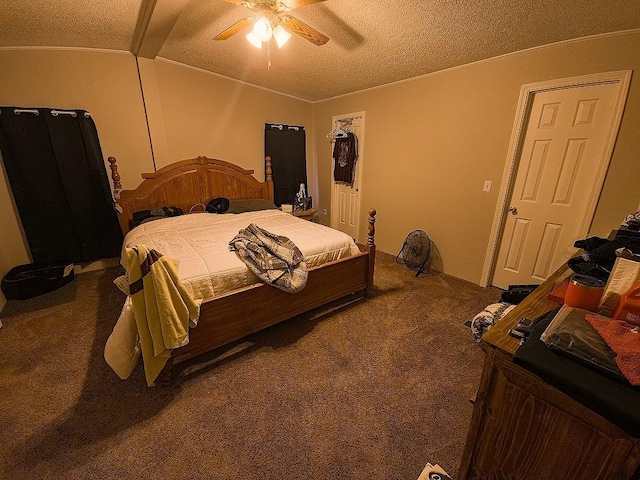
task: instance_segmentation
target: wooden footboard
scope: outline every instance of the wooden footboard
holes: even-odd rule
[[[203,304],[198,326],[190,330],[190,339],[189,344],[172,352],[173,363],[179,363],[288,319],[349,295],[358,294],[363,296],[368,284],[369,270],[369,254],[362,254],[309,270],[308,282],[304,289],[297,293],[291,294],[264,284],[256,284],[223,296],[211,300]]]
[[[170,379],[172,364],[182,362],[275,324],[339,299],[365,295],[367,289],[373,286],[376,248],[375,243],[375,212],[372,208],[369,212],[366,244],[358,246],[362,253],[310,269],[306,287],[298,293],[290,294],[264,284],[252,285],[203,302],[197,327],[190,330],[190,342],[185,346],[174,350],[161,377],[163,383]],[[271,157],[265,159],[265,182],[260,182],[252,176],[253,172],[223,161],[204,157],[179,162],[165,167],[152,174],[143,174],[144,181],[137,189],[128,191],[122,189],[115,158],[109,158],[114,188],[114,205],[120,213],[120,223],[124,234],[130,230],[133,211],[158,208],[162,206],[177,206],[188,212],[193,204],[204,203],[218,195],[236,199],[243,198],[264,198],[273,201],[273,184],[271,176]]]
[[[190,330],[190,339],[189,344],[173,351],[171,359],[163,375],[170,376],[171,363],[177,364],[263,329],[341,298],[357,295],[364,297],[368,289],[373,286],[376,246],[375,248],[375,219],[376,211],[372,209],[369,213],[369,225],[366,245],[360,246],[361,254],[335,261],[310,269],[306,286],[298,293],[290,294],[265,284],[255,284],[203,302],[198,326]]]
[[[164,384],[172,381],[172,364],[178,364],[273,325],[342,298],[348,299],[354,296],[364,297],[368,289],[373,286],[376,249],[375,242],[375,210],[370,210],[367,244],[360,246],[361,254],[332,262],[310,269],[306,287],[298,293],[290,294],[265,284],[256,284],[209,300],[203,303],[197,327],[190,330],[190,342],[185,346],[174,350],[161,376]]]

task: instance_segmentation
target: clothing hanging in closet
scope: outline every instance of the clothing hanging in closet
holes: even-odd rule
[[[355,171],[358,154],[357,147],[357,136],[352,132],[348,132],[345,137],[339,137],[335,139],[335,143],[333,151],[334,165],[334,181],[341,182],[352,184],[355,178]]]

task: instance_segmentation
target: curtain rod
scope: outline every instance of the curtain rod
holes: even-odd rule
[[[306,128],[303,126],[294,126],[278,124],[271,124],[267,123],[266,125],[267,125],[274,129],[279,129],[281,132],[285,127],[289,130],[294,130],[296,131],[303,130]]]
[[[72,115],[70,116],[75,117],[77,116],[77,112],[73,111],[53,110],[51,112],[52,116],[65,115]],[[90,118],[91,114],[90,113],[85,111],[82,115],[86,118]]]
[[[31,113],[35,115],[39,115],[39,111],[36,109],[20,109],[16,108],[15,110],[14,108],[14,114],[18,115],[21,113]]]
[[[77,117],[77,112],[73,111],[56,110],[51,110],[51,116],[66,115],[70,115],[73,117]],[[31,113],[38,116],[40,112],[36,109],[22,109],[16,108],[14,110],[14,114],[18,115],[21,113]],[[90,118],[91,116],[89,112],[84,112],[84,118]]]
[[[51,112],[52,116],[65,115],[70,115],[73,117],[77,117],[77,113],[74,111],[66,111],[56,110],[52,110]]]

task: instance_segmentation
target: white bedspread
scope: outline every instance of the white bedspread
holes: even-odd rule
[[[263,210],[263,211],[234,214],[220,214],[200,213],[167,218],[143,224],[129,232],[125,238],[124,244],[127,248],[137,244],[144,244],[171,258],[179,260],[179,277],[192,292],[194,298],[206,299],[218,296],[241,287],[260,282],[238,257],[236,253],[229,251],[229,243],[239,231],[252,223],[274,234],[286,236],[302,251],[308,268],[357,254],[359,249],[348,235],[322,225],[302,220],[279,210]]]
[[[302,220],[276,209],[236,214],[218,214],[200,213],[162,219],[140,225],[127,234],[124,241],[122,259],[124,259],[124,248],[142,244],[156,250],[166,256],[178,260],[179,278],[196,300],[206,300],[260,281],[238,257],[236,253],[229,250],[229,242],[242,229],[253,223],[272,233],[288,237],[303,252],[308,269],[316,266],[360,253],[358,247],[348,235],[325,226]],[[107,340],[104,354],[106,361],[122,379],[128,378],[141,355],[136,340],[136,325],[128,296],[112,335]]]

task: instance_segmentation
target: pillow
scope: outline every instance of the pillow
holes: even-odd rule
[[[162,207],[157,209],[137,211],[132,213],[133,220],[132,222],[134,227],[144,223],[162,218],[164,218],[182,215],[183,211],[178,207]]]
[[[210,213],[224,213],[228,210],[230,202],[228,198],[222,197],[216,197],[207,203],[206,207],[206,211]]]
[[[232,199],[228,208],[227,213],[240,213],[272,209],[278,209],[278,207],[270,201],[265,199]]]

